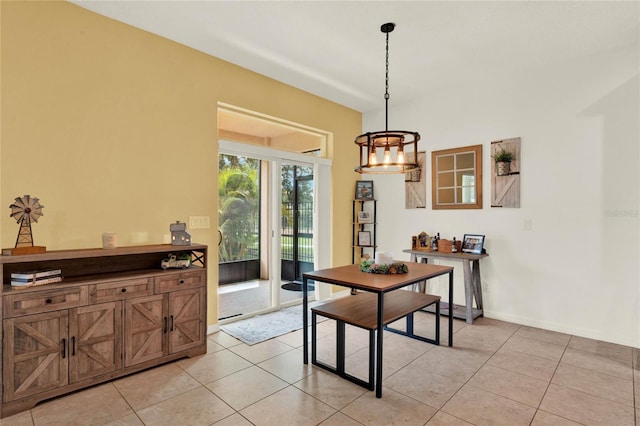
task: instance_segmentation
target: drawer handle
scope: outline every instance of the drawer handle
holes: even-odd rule
[[[126,293],[127,291],[127,289],[126,288],[122,288],[121,291],[122,293]]]
[[[75,350],[75,343],[76,339],[74,335],[71,339],[72,353],[71,355],[74,356],[76,355]]]
[[[180,283],[180,285],[185,283],[185,280],[184,279],[180,279],[178,282],[179,285]]]
[[[50,304],[53,303],[53,300],[50,298],[46,299],[45,302],[46,304]]]
[[[164,320],[164,329],[163,331],[166,335],[167,331],[167,327],[168,329],[167,325],[168,319],[165,315]]]
[[[63,338],[62,341],[62,351],[61,353],[63,360],[66,356],[66,338]]]
[[[170,331],[173,332],[174,330],[174,317],[172,314],[170,317]]]

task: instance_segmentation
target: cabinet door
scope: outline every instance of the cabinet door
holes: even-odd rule
[[[125,301],[125,344],[124,348],[125,354],[125,367],[162,357],[167,354],[165,339],[168,323],[163,295],[155,295]]]
[[[67,338],[68,310],[60,311],[8,319],[4,321],[3,355],[3,382],[4,388],[3,401],[7,402],[61,387],[68,383],[68,342]]]
[[[204,319],[206,316],[205,288],[197,288],[195,289],[180,291],[169,293],[169,353],[173,353],[199,346],[205,344],[205,328]]]
[[[71,383],[118,370],[122,368],[122,302],[112,302],[72,309],[69,313],[69,371]]]

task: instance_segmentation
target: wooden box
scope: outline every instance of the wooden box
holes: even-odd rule
[[[452,252],[453,242],[452,240],[451,240],[442,239],[438,240],[438,251],[441,252],[451,253]],[[457,252],[460,252],[461,248],[461,241],[457,240],[456,243]]]

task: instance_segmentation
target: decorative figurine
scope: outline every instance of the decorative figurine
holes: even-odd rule
[[[191,245],[191,236],[186,230],[186,224],[176,220],[176,223],[170,225],[171,237],[171,241],[172,245],[184,246],[185,245]]]
[[[187,269],[191,264],[191,256],[187,253],[183,253],[178,255],[171,253],[169,256],[161,261],[161,268],[164,270],[170,268]]]
[[[14,203],[9,206],[11,210],[10,216],[14,218],[20,226],[14,249],[2,249],[2,255],[14,255],[42,253],[46,252],[46,247],[42,246],[34,246],[32,232],[31,223],[36,221],[43,215],[42,210],[44,207],[40,203],[38,198],[25,195],[22,197],[16,197]]]

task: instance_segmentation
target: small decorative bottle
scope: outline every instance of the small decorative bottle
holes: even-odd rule
[[[455,236],[454,235],[452,245],[452,250],[451,248],[452,253],[457,253],[457,245]]]
[[[432,239],[432,247],[431,247],[433,251],[437,251],[438,249],[438,236],[434,236]]]

